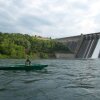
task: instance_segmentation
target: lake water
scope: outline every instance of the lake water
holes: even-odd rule
[[[32,63],[47,64],[48,64],[48,67],[40,71],[0,71],[0,100],[100,100],[100,59],[90,60],[62,60],[56,59],[58,60],[52,59],[54,60],[33,60]],[[9,59],[4,59],[6,60],[1,59],[0,62],[0,67],[2,64],[2,66],[14,64],[19,64],[24,63],[25,60]]]

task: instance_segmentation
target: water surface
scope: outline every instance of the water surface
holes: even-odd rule
[[[0,100],[43,100],[100,100],[100,59],[90,60],[57,60],[53,59],[55,60],[33,60],[32,63],[47,64],[48,64],[48,67],[40,71],[0,71]],[[25,60],[9,59],[1,59],[0,62],[0,66],[6,66],[15,64],[19,64],[24,63]]]

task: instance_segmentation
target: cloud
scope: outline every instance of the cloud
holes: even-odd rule
[[[100,0],[41,0],[19,0],[21,1],[15,0],[0,0],[0,31],[5,32],[14,32],[29,33],[32,35],[40,35],[48,37],[53,37],[53,38],[70,36],[75,35],[81,34],[81,33],[85,34],[100,31],[99,27],[100,25],[100,18],[99,20],[100,14]]]

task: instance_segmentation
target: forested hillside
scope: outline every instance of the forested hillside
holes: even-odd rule
[[[54,57],[54,53],[57,52],[61,52],[63,51],[70,52],[68,48],[66,46],[51,39],[47,39],[39,38],[35,36],[31,36],[27,34],[13,33],[1,33],[0,31],[0,58],[25,58],[27,54],[28,55],[31,56],[33,58],[47,58]]]

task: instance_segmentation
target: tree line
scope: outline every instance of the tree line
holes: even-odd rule
[[[46,58],[55,57],[55,52],[70,52],[70,51],[67,46],[61,43],[59,43],[52,39],[49,39],[39,38],[35,36],[31,36],[27,34],[15,33],[4,33],[0,32],[0,58],[25,58],[27,54],[28,55],[31,56],[33,58]]]

